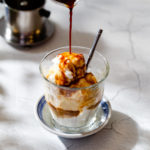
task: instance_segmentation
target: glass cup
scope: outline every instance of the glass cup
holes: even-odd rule
[[[44,91],[45,99],[49,107],[50,112],[53,119],[53,122],[57,128],[61,128],[62,130],[69,131],[80,131],[83,129],[82,128],[90,126],[95,120],[96,118],[96,113],[99,107],[98,107],[103,97],[104,89],[104,81],[108,75],[109,71],[109,66],[107,61],[105,57],[101,55],[98,51],[95,51],[92,59],[88,67],[87,73],[88,72],[92,72],[96,78],[97,79],[97,83],[86,87],[77,88],[73,88],[57,85],[48,80],[46,77],[48,75],[50,66],[52,65],[52,59],[56,57],[58,54],[69,51],[69,47],[63,47],[56,49],[49,52],[42,60],[40,64],[40,70],[41,74],[44,79]],[[72,46],[72,52],[83,54],[85,58],[85,63],[87,60],[90,49],[88,48],[77,46]]]

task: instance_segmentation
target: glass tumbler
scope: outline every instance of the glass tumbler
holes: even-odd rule
[[[44,80],[44,93],[45,99],[49,107],[50,112],[53,119],[53,123],[62,129],[74,131],[78,131],[83,128],[89,126],[94,122],[96,118],[96,114],[99,107],[98,107],[103,97],[104,89],[104,81],[108,75],[109,71],[109,66],[107,61],[105,57],[101,55],[98,51],[95,51],[92,59],[88,67],[87,73],[88,72],[92,72],[96,78],[98,83],[88,86],[89,87],[72,88],[64,86],[57,85],[53,83],[46,78],[49,72],[49,68],[51,67],[52,63],[52,59],[56,57],[58,54],[69,51],[69,47],[62,47],[51,51],[43,58],[40,64],[40,72]],[[88,48],[77,46],[72,46],[72,52],[83,54],[86,62],[87,60],[90,49]]]

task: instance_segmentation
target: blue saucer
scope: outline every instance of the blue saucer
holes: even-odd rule
[[[89,127],[85,127],[84,130],[85,131],[74,133],[65,132],[57,128],[52,120],[52,117],[48,107],[49,107],[45,100],[45,98],[44,96],[37,102],[35,110],[35,114],[37,119],[45,129],[46,129],[50,132],[62,137],[69,138],[80,138],[88,136],[94,134],[102,129],[108,122],[111,116],[111,106],[109,101],[104,98],[103,99],[99,105],[98,107],[99,107],[96,115],[96,119],[94,123]]]

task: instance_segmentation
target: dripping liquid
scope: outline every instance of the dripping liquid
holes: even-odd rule
[[[70,14],[70,20],[69,33],[69,51],[71,55],[71,51],[72,41],[72,15],[73,7],[71,7],[69,8]]]
[[[65,4],[66,7],[69,8],[69,13],[70,17],[69,22],[69,51],[71,54],[72,40],[72,21],[73,9],[74,5],[77,0],[53,0],[59,2],[63,4]]]

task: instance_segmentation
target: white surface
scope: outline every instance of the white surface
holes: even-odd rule
[[[51,20],[55,23],[56,30],[53,38],[43,45],[30,50],[17,50],[6,44],[2,37],[0,37],[0,150],[67,150],[125,150],[150,150],[150,99],[150,68],[150,0],[81,0],[79,2],[74,10],[73,27],[73,45],[77,45],[89,47],[91,46],[96,33],[100,27],[104,29],[102,37],[97,47],[102,54],[107,57],[111,68],[109,76],[107,79],[105,89],[105,94],[109,99],[114,110],[112,114],[112,118],[107,127],[95,135],[78,140],[69,140],[58,137],[44,130],[36,120],[33,113],[34,104],[43,93],[42,84],[42,80],[39,71],[39,62],[47,51],[68,44],[68,10],[62,6],[60,6],[48,1],[46,7],[52,10]],[[0,6],[0,14],[2,15],[3,11],[2,6]]]

